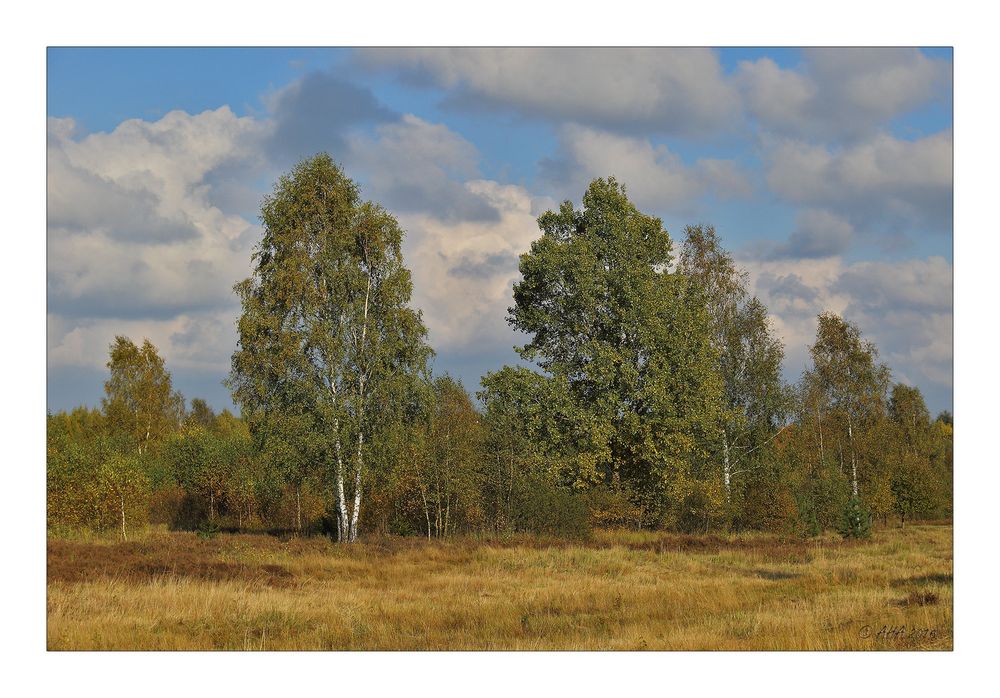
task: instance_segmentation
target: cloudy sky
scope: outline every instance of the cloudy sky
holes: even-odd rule
[[[326,150],[362,185],[363,195],[387,206],[406,229],[405,257],[414,275],[414,304],[423,310],[437,356],[434,370],[452,372],[474,391],[482,374],[516,360],[512,346],[522,342],[503,322],[520,255],[538,234],[536,216],[565,199],[578,200],[592,177],[615,175],[642,210],[659,215],[676,239],[688,223],[711,223],[744,267],[786,345],[785,377],[794,381],[805,367],[819,311],[841,312],[878,345],[896,380],[920,386],[932,411],[952,408],[952,150],[952,57],[950,49],[736,49],[533,50],[519,49],[49,49],[47,84],[47,345],[49,410],[100,403],[109,343],[116,334],[149,338],[159,347],[179,389],[189,398],[204,397],[218,409],[232,405],[221,381],[228,371],[239,307],[230,288],[250,272],[249,256],[260,235],[256,209],[278,175],[302,158]]]

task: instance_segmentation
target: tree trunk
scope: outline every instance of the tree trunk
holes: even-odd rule
[[[849,443],[851,460],[852,478],[852,489],[853,495],[856,499],[859,493],[858,486],[856,459],[853,438],[852,421],[850,413],[848,411],[848,423]]]
[[[725,431],[723,431],[723,454],[724,458],[723,462],[724,470],[724,481],[726,501],[729,502],[731,494],[731,470],[729,454],[728,439]]]
[[[361,465],[359,461],[359,466],[355,474],[355,488],[354,505],[352,513],[351,529],[350,542],[355,542],[357,539],[358,531],[359,513],[362,501],[361,482]]]
[[[820,455],[820,466],[822,469],[825,459],[822,424],[822,413],[817,405],[817,423],[819,435]]]
[[[447,537],[449,525],[450,517],[450,501],[451,497],[450,493],[446,499],[446,506],[444,522],[444,536]]]
[[[343,542],[349,533],[349,521],[346,503],[344,480],[344,471],[339,428],[339,417],[336,413],[337,405],[337,388],[335,380],[331,377],[330,382],[331,391],[333,396],[334,422],[334,439],[336,463],[336,498],[338,506],[338,542]]]
[[[365,385],[366,377],[365,370],[360,370],[358,377],[357,405],[358,425],[358,441],[355,476],[354,503],[350,525],[349,542],[355,542],[357,538],[360,507],[362,502],[361,477],[363,466],[364,414]],[[372,273],[371,264],[367,257],[366,249],[366,262],[368,266],[368,275],[358,356],[359,368],[362,363],[365,350],[372,280]]]
[[[121,515],[121,526],[123,541],[127,542],[126,525],[125,504],[124,495],[120,495]]]
[[[336,518],[337,532],[337,543],[343,542],[343,534],[341,522],[341,517],[339,514],[339,502],[337,502],[338,514],[335,518]]]
[[[296,487],[296,526],[297,530],[301,535],[302,527],[301,502],[301,483],[298,483]]]
[[[423,503],[424,510],[427,528],[427,536],[429,540],[431,537],[431,525],[428,501],[427,499],[425,487],[421,483],[419,487]]]

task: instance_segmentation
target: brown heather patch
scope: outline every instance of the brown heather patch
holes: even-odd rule
[[[185,533],[147,532],[130,543],[50,539],[48,545],[48,644],[50,649],[922,649],[952,648],[952,561],[951,528],[910,526],[905,529],[882,529],[869,541],[848,543],[831,536],[808,540],[758,534],[687,536],[654,532],[600,531],[587,541],[550,540],[527,536],[492,539],[458,538],[446,541],[406,538],[374,539],[340,547],[323,538],[283,539],[263,535],[221,534],[207,541]],[[878,632],[905,626],[906,633]]]

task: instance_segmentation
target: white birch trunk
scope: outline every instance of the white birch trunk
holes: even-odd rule
[[[856,461],[853,439],[852,422],[850,414],[848,411],[848,428],[852,475],[852,489],[853,495],[856,499],[858,496],[858,485]]]
[[[723,435],[723,454],[724,458],[723,462],[724,470],[724,483],[727,503],[730,499],[731,487],[731,469],[728,444],[728,438],[724,430]]]
[[[349,532],[349,543],[357,540],[359,516],[362,499],[361,487],[363,463],[364,419],[364,403],[365,395],[364,391],[366,378],[365,370],[359,370],[358,385],[358,402],[357,406],[358,422],[358,441],[356,462],[354,499]],[[372,271],[369,263],[368,277],[364,304],[360,343],[357,362],[363,364],[365,350],[372,281]]]
[[[344,471],[339,426],[339,417],[337,413],[337,391],[336,382],[331,378],[330,383],[333,396],[334,422],[334,439],[336,463],[336,490],[338,509],[338,542],[342,542],[349,532],[349,521],[346,503],[344,480]]]
[[[121,495],[120,499],[121,511],[121,527],[122,531],[123,541],[127,542],[126,526],[125,507],[124,495]]]
[[[363,461],[362,451],[363,441],[363,432],[359,432],[358,441],[357,464],[355,472],[355,482],[354,499],[351,522],[349,542],[355,542],[357,538],[358,530],[359,513],[362,501],[361,476]]]
[[[432,535],[431,525],[428,502],[425,488],[422,483],[420,486],[420,490],[422,498],[427,528],[427,536],[429,540]]]

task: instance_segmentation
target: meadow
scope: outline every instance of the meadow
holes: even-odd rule
[[[529,536],[494,539],[458,537],[441,541],[416,538],[366,539],[351,545],[338,545],[325,538],[220,533],[210,538],[152,528],[124,542],[110,538],[50,536],[47,545],[47,638],[49,650],[867,650],[953,649],[952,527],[948,524],[878,528],[867,541],[844,540],[832,533],[811,539],[764,534],[684,535],[659,532],[596,531],[590,538],[572,541]]]

